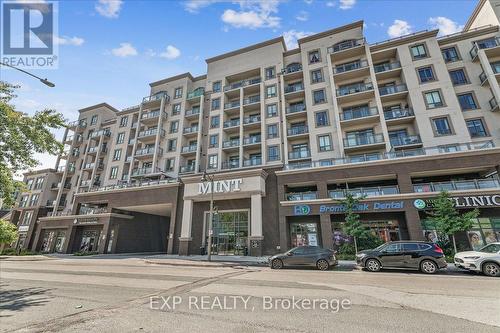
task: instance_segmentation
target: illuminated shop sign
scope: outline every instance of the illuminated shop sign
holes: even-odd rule
[[[496,207],[500,207],[500,193],[495,195],[490,195],[468,196],[452,197],[449,199],[454,201],[457,208],[475,208]],[[416,199],[413,204],[415,208],[421,210],[432,207],[434,199],[425,199],[427,200],[420,199]]]
[[[391,210],[400,210],[404,208],[404,201],[393,201],[389,202],[371,202],[363,203],[359,204],[354,207],[354,211],[362,212],[363,211]],[[331,205],[319,205],[319,214],[334,213],[344,213],[346,209],[345,205],[341,204],[335,204]],[[311,213],[311,208],[307,205],[295,205],[294,208],[294,215],[307,215]]]
[[[243,181],[240,177],[239,179],[224,180],[214,181],[213,184],[213,193],[223,193],[234,192],[238,192],[242,189],[240,187]],[[198,183],[198,194],[205,194],[212,193],[212,182],[207,182],[205,183]]]

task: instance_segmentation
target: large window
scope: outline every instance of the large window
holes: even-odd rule
[[[217,93],[215,92],[220,92],[221,90],[221,81],[215,81],[217,82],[213,82],[212,87],[212,92]]]
[[[320,111],[315,113],[315,119],[316,127],[320,127],[329,125],[328,118],[328,113],[325,109],[324,111]]]
[[[277,116],[278,114],[277,105],[275,104],[269,104],[271,105],[266,105],[266,113],[268,118]]]
[[[332,149],[332,143],[330,135],[326,134],[328,135],[322,135],[318,136],[318,142],[319,150],[320,152],[331,151]]]
[[[455,47],[450,47],[442,50],[442,54],[445,61],[446,62],[452,62],[456,61],[460,59],[457,51]]]
[[[269,146],[268,149],[268,161],[277,161],[280,159],[279,146]]]
[[[218,155],[214,154],[215,155],[209,155],[208,160],[208,169],[216,169],[218,166]]]
[[[25,211],[23,215],[22,222],[21,220],[21,225],[30,225],[33,213],[33,211],[29,210],[31,211]]]
[[[124,143],[125,136],[125,132],[120,132],[122,133],[118,133],[117,137],[117,141],[116,142],[117,144],[121,144]]]
[[[460,105],[462,110],[464,111],[469,110],[473,110],[478,108],[476,103],[474,97],[473,93],[465,93],[457,96]]]
[[[323,89],[319,90],[313,91],[313,100],[314,104],[326,103],[326,98],[325,91],[326,90]]]
[[[441,95],[440,91],[436,90],[437,91],[433,91],[424,93],[425,97],[426,104],[428,108],[435,108],[442,107],[444,104]]]
[[[176,121],[172,121],[170,124],[170,133],[177,133],[179,128],[179,122],[177,119]]]
[[[268,139],[270,139],[279,137],[278,130],[278,125],[276,124],[271,124],[267,126],[267,135]]]
[[[223,255],[248,255],[249,214],[249,212],[244,210],[241,211],[220,211],[213,216],[212,231],[212,254]],[[206,246],[207,242],[208,229],[210,214],[209,212],[205,212],[204,235],[203,245]]]
[[[120,118],[120,125],[118,126],[123,127],[127,126],[128,120],[128,116],[124,116]]]
[[[424,58],[428,56],[427,53],[426,49],[425,44],[418,44],[411,47],[410,48],[413,59],[417,60],[418,59]]]
[[[220,108],[220,98],[215,98],[211,100],[211,110],[216,110]]]
[[[320,62],[321,61],[320,52],[319,50],[313,50],[315,51],[310,51],[308,54],[309,63],[311,64]]]
[[[183,88],[181,87],[179,87],[174,90],[174,97],[175,99],[180,98],[181,98],[183,93]]]
[[[210,135],[209,140],[209,148],[219,147],[218,146],[218,136],[219,138],[218,134],[212,134],[214,135]]]
[[[212,116],[210,119],[210,126],[211,128],[215,128],[219,127],[220,123],[220,118],[217,114],[216,116]]]
[[[176,151],[177,141],[177,139],[169,139],[167,145],[167,151],[172,152]]]
[[[30,205],[31,206],[36,206],[38,204],[39,198],[40,195],[38,194],[34,194],[31,196]]]
[[[179,103],[175,104],[173,104],[172,109],[172,116],[179,115],[181,111],[181,104]]]
[[[166,160],[165,169],[165,171],[170,172],[174,170],[175,166],[175,158],[170,158]]]
[[[270,98],[278,96],[277,95],[276,85],[271,85],[273,86],[267,86],[266,89],[266,98]]]
[[[91,118],[91,125],[93,125],[97,124],[98,116],[99,115],[93,115]]]
[[[471,119],[466,121],[467,127],[469,131],[471,137],[483,137],[488,136],[487,132],[486,130],[482,119]]]
[[[452,130],[449,121],[448,117],[438,117],[440,118],[436,118],[432,119],[434,129],[436,136],[441,136],[448,135],[452,134]]]
[[[466,75],[464,69],[456,69],[458,70],[453,70],[449,72],[451,80],[453,85],[460,85],[467,84],[469,83]]]
[[[117,179],[118,173],[118,166],[115,166],[110,169],[110,174],[109,178],[110,180]]]
[[[273,67],[269,67],[265,69],[265,79],[267,80],[275,78],[276,74],[276,69],[273,65]]]
[[[121,157],[122,149],[115,149],[113,155],[113,161],[119,161]]]
[[[435,77],[434,75],[433,68],[430,66],[426,66],[428,67],[423,67],[418,69],[417,71],[418,73],[420,82],[423,83],[434,81],[435,81]]]
[[[316,83],[323,82],[324,81],[322,69],[319,69],[311,71],[311,81],[312,83]]]

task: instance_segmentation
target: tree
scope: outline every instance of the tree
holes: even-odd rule
[[[470,230],[473,224],[473,220],[479,216],[479,210],[477,209],[462,213],[455,207],[455,202],[450,198],[449,193],[445,191],[441,191],[438,197],[432,201],[432,208],[428,213],[432,218],[435,223],[438,234],[449,236],[451,236],[453,242],[454,252],[457,253],[457,249],[455,237],[455,233],[458,232]]]
[[[12,85],[4,81],[0,81],[0,195],[3,200],[3,204],[8,207],[12,206],[13,202],[13,193],[21,187],[22,183],[13,179],[20,171],[29,169],[37,166],[38,162],[34,157],[34,153],[48,153],[53,155],[57,155],[62,151],[63,145],[57,141],[51,131],[62,127],[66,123],[62,115],[53,110],[47,109],[37,112],[32,116],[17,111],[11,103],[16,96],[14,93],[19,86]]]
[[[18,234],[17,227],[13,224],[5,220],[1,219],[0,220],[0,254],[2,254],[5,244],[9,245],[18,239]]]
[[[355,253],[358,253],[357,240],[361,238],[367,238],[370,236],[370,232],[367,227],[361,223],[360,219],[360,215],[354,212],[364,197],[355,196],[351,193],[347,192],[344,199],[339,200],[341,204],[343,204],[345,208],[345,221],[344,230],[346,234],[352,237],[354,241]]]

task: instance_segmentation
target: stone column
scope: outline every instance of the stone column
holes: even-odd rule
[[[192,240],[191,234],[192,224],[192,220],[193,200],[184,200],[183,209],[182,221],[181,230],[181,235],[179,239],[180,242],[179,247],[179,255],[189,255],[189,245]]]
[[[322,242],[322,247],[325,248],[332,249],[333,247],[333,239],[332,226],[330,216],[329,214],[320,214],[320,223]]]
[[[250,216],[251,222],[251,226],[250,228],[251,234],[249,238],[250,242],[250,247],[248,253],[251,256],[262,256],[262,242],[263,238],[262,231],[262,194],[252,194],[251,197],[251,212]]]
[[[424,237],[420,219],[418,212],[415,208],[410,208],[405,211],[405,215],[406,219],[408,233],[411,240],[424,240]]]

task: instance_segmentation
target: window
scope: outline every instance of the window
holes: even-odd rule
[[[276,124],[271,124],[267,126],[267,135],[268,139],[270,139],[279,137],[278,130],[278,125]]]
[[[98,116],[99,115],[93,115],[91,118],[91,125],[93,125],[97,124]]]
[[[451,80],[453,85],[461,85],[469,83],[466,75],[464,69],[458,69],[449,72]]]
[[[118,173],[118,166],[113,166],[115,167],[111,167],[110,172],[109,180],[110,179],[117,179]]]
[[[309,62],[310,64],[317,63],[321,61],[320,54],[319,50],[315,50],[310,52],[309,51],[308,56]]]
[[[220,98],[216,98],[211,100],[211,110],[216,110],[220,108]]]
[[[266,105],[266,113],[268,118],[274,117],[278,115],[277,106],[276,104],[269,104],[271,105]]]
[[[113,161],[119,161],[121,158],[122,149],[115,149],[113,155]]]
[[[311,83],[317,83],[322,82],[324,81],[322,69],[319,69],[311,71]]]
[[[452,130],[447,117],[439,117],[441,118],[436,118],[432,119],[435,133],[436,136],[452,135]]]
[[[218,136],[219,138],[218,134],[212,134],[214,135],[210,135],[209,140],[209,147],[211,148],[218,147]]]
[[[425,97],[425,101],[427,106],[427,108],[435,108],[442,107],[444,104],[439,91],[430,91],[432,92],[428,92],[424,93]]]
[[[212,92],[216,93],[221,91],[221,81],[215,81],[217,82],[213,82],[212,87]]]
[[[443,57],[446,63],[451,62],[458,61],[459,59],[458,53],[455,47],[448,47],[450,48],[443,49],[442,52]]]
[[[488,135],[483,122],[482,119],[469,119],[471,120],[466,120],[467,127],[472,138],[479,137],[483,137],[488,136]]]
[[[322,135],[318,136],[319,151],[321,152],[330,151],[332,150],[332,144],[330,135]]]
[[[28,196],[26,195],[27,196],[22,196],[19,204],[19,207],[26,207],[27,205],[28,200]]]
[[[167,151],[172,152],[176,151],[177,141],[177,139],[169,139],[167,145]]]
[[[28,181],[27,179],[26,185],[27,183],[26,188],[26,189],[31,190],[34,182],[34,179],[29,179]]]
[[[175,100],[177,98],[181,98],[183,93],[183,88],[181,87],[179,87],[175,89],[174,92],[174,96]]]
[[[214,154],[215,155],[209,155],[208,160],[208,169],[216,169],[218,165],[218,155]]]
[[[38,194],[34,194],[31,196],[30,205],[30,206],[34,206],[37,205],[39,198],[40,195]]]
[[[38,177],[36,180],[35,184],[34,189],[41,189],[43,185],[44,179],[43,177]]]
[[[473,93],[465,93],[457,96],[459,103],[461,107],[462,111],[471,110],[477,109],[478,108],[474,98]]]
[[[315,119],[316,127],[326,126],[329,125],[328,118],[328,114],[326,110],[324,111],[320,111],[315,113]]]
[[[266,89],[266,98],[270,98],[275,97],[277,96],[276,87],[276,85],[271,85],[273,86],[267,86]]]
[[[267,80],[272,79],[276,77],[276,68],[274,67],[269,67],[265,69],[265,79]]]
[[[280,159],[279,146],[269,146],[268,149],[268,161],[277,161]]]
[[[419,78],[420,82],[423,83],[434,81],[435,79],[432,67],[430,66],[426,67],[424,67],[417,69],[417,71]]]
[[[165,171],[174,171],[175,165],[175,158],[170,158],[166,160]]]
[[[120,118],[120,122],[119,126],[122,127],[126,127],[128,122],[128,116],[125,116]]]
[[[324,103],[326,102],[326,98],[324,89],[319,90],[313,91],[313,100],[314,104]]]
[[[30,225],[33,213],[33,211],[25,211],[23,215],[23,218],[21,222],[21,225]]]
[[[125,136],[125,132],[121,132],[117,134],[116,144],[120,144],[124,143]]]
[[[172,121],[170,124],[170,133],[177,133],[179,128],[179,122],[177,119],[176,121]]]
[[[211,128],[215,128],[219,127],[220,123],[220,118],[217,114],[217,116],[212,116],[210,119],[210,126]]]
[[[179,103],[175,104],[173,104],[172,109],[172,116],[179,115],[181,111],[181,104]]]
[[[419,44],[415,45],[410,48],[412,56],[414,60],[424,58],[428,56],[426,50],[426,48],[424,44]]]

